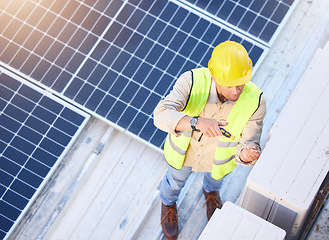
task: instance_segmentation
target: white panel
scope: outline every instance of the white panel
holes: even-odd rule
[[[255,215],[234,204],[230,202],[225,202],[221,210],[216,210],[200,237],[199,240],[221,239],[230,240],[238,240],[243,239],[254,240],[252,239],[280,240],[284,239],[285,235],[285,231]]]

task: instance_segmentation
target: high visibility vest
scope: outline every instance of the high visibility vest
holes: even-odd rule
[[[234,105],[226,121],[230,123],[224,128],[228,131],[238,139],[239,139],[242,132],[245,126],[254,112],[258,109],[262,92],[254,83],[248,82],[244,87],[243,91]],[[210,72],[207,68],[192,69],[192,88],[191,86],[190,94],[185,107],[181,112],[182,112],[190,116],[199,116],[206,104],[208,99],[212,80]],[[212,170],[212,177],[217,180],[220,179],[232,171],[236,167],[235,158],[237,142],[223,136],[220,140],[216,149]],[[179,137],[168,133],[164,147],[164,155],[166,160],[169,165],[178,170],[182,168],[192,135],[192,130],[185,130]]]

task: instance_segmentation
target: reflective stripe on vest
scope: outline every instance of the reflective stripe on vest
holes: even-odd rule
[[[201,68],[199,69],[192,70],[192,85],[190,91],[189,97],[187,101],[186,105],[182,112],[190,116],[199,116],[201,112],[205,106],[207,102],[209,95],[212,79],[210,72],[207,68]],[[168,134],[164,145],[164,156],[168,164],[176,169],[181,169],[183,165],[185,158],[185,154],[188,148],[192,134],[191,130],[187,131],[183,131],[181,135],[177,137],[174,135]]]
[[[260,96],[262,92],[256,85],[251,82],[245,84],[244,89],[231,111],[226,121],[230,123],[224,128],[238,138],[241,134],[244,127],[252,115],[257,109],[259,105]],[[182,112],[190,116],[198,116],[206,105],[209,95],[212,80],[211,79],[211,74],[207,68],[192,69],[193,76],[192,85],[188,101]],[[217,180],[223,177],[232,171],[236,166],[235,161],[236,147],[238,143],[224,137],[220,141],[216,149],[212,171],[212,177]],[[178,137],[168,134],[164,147],[164,155],[168,164],[177,169],[181,169],[183,165],[188,147],[191,139],[192,131],[185,131]]]

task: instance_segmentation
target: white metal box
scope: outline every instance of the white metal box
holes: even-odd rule
[[[286,239],[297,239],[304,222],[316,195],[329,170],[329,76],[329,69],[327,65],[329,61],[329,43],[323,50],[319,49],[313,58],[289,100],[272,128],[272,135],[266,146],[263,153],[247,179],[247,183],[242,196],[240,205],[249,211],[284,229],[287,233]]]
[[[225,202],[221,210],[217,209],[203,231],[198,240],[215,240],[219,239],[232,240],[265,240],[283,240],[286,234],[285,231],[274,225],[255,215],[236,205],[231,202]]]

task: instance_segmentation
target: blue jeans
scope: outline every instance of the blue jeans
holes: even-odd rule
[[[181,189],[183,188],[187,179],[192,171],[192,167],[184,167],[180,170],[175,169],[168,165],[168,169],[160,184],[160,197],[162,201],[165,205],[169,206],[177,202]],[[225,177],[219,180],[214,180],[212,177],[210,172],[205,172],[203,180],[203,187],[206,192],[217,191],[219,190]]]

